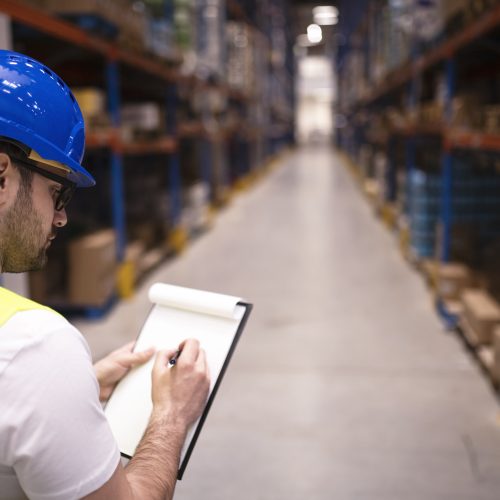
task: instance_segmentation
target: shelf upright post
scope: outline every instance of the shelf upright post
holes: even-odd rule
[[[163,11],[166,22],[167,21],[171,24],[173,24],[174,16],[174,1],[172,0],[164,0],[163,5]]]
[[[405,157],[406,167],[406,181],[405,183],[407,187],[411,181],[412,176],[415,169],[416,155],[416,144],[415,137],[412,135],[406,139]],[[408,213],[410,207],[412,202],[411,197],[411,190],[407,188],[406,193],[405,213]]]
[[[120,150],[113,144],[111,155],[111,189],[112,215],[113,225],[117,235],[117,256],[118,262],[123,262],[126,242],[126,229],[124,203],[123,174],[123,158]],[[118,62],[113,58],[109,58],[106,63],[106,80],[108,103],[108,108],[111,116],[113,127],[118,128],[120,123],[120,90]]]
[[[170,216],[172,227],[169,237],[169,244],[174,250],[178,252],[182,251],[185,246],[187,239],[187,235],[181,225],[182,202],[181,198],[182,190],[179,153],[177,147],[168,157],[168,184],[167,188],[170,196]],[[165,96],[166,112],[166,125],[167,135],[174,138],[178,141],[181,141],[177,134],[177,111],[179,102],[178,95],[177,83],[173,82],[169,82],[166,86]],[[163,0],[163,10],[165,19],[173,26],[174,22],[174,12],[175,8],[173,0]]]
[[[174,229],[180,224],[182,206],[181,199],[181,180],[179,154],[176,151],[169,155],[169,188],[171,203],[171,216]],[[177,122],[176,115],[178,104],[177,86],[174,82],[167,85],[166,107],[167,123],[167,133],[172,136],[177,136]]]
[[[168,171],[168,175],[170,199],[170,216],[172,219],[172,224],[175,229],[179,226],[182,206],[181,201],[181,182],[179,154],[177,150],[169,155]],[[174,82],[169,82],[166,87],[166,129],[169,136],[177,138],[177,117],[178,101],[177,84]],[[175,9],[173,0],[163,0],[163,10],[165,19],[173,26],[174,21],[174,13]]]
[[[441,218],[442,228],[442,252],[440,257],[443,262],[447,262],[450,260],[451,240],[452,218],[452,195],[453,173],[453,156],[448,143],[445,140],[442,162],[442,172],[441,176],[442,192]],[[455,86],[455,61],[453,57],[449,57],[446,61],[446,84],[445,107],[445,121],[446,125],[450,125],[452,107],[451,107]]]
[[[414,133],[410,133],[405,142],[406,181],[404,185],[409,186],[412,176],[415,169],[416,157],[416,138]],[[413,117],[415,114],[418,100],[417,83],[417,76],[413,75],[409,82],[408,93],[408,109]],[[405,211],[408,215],[412,201],[411,198],[411,190],[407,188],[405,193],[406,195]],[[413,62],[417,57],[417,51],[414,43],[411,52]]]
[[[211,190],[212,168],[212,148],[213,146],[210,138],[206,137],[200,137],[201,144],[200,150],[201,156],[200,161],[201,179],[205,184],[208,191],[208,198],[211,202],[212,194]]]
[[[388,153],[387,178],[388,190],[387,197],[389,202],[395,202],[397,195],[397,178],[396,151],[396,137],[392,134],[388,142]]]

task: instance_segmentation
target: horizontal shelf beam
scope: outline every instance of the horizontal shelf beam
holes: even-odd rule
[[[93,149],[108,148],[118,153],[125,155],[165,154],[170,154],[177,151],[178,145],[177,139],[169,136],[165,136],[156,140],[146,141],[134,141],[126,142],[119,138],[119,130],[111,129],[102,133],[93,133],[87,134],[86,141],[86,147],[91,150]]]
[[[99,53],[105,56],[111,57],[114,47],[108,42],[90,34],[68,22],[62,20],[48,14],[45,10],[14,0],[0,0],[0,11],[10,17],[15,21],[19,22],[36,29],[45,34],[68,41],[80,46]]]
[[[414,126],[395,128],[389,132],[393,136],[413,137],[434,135],[434,136],[442,136],[444,147],[449,150],[454,149],[473,149],[500,152],[500,133],[485,133],[478,131],[471,131],[450,127],[449,129],[444,125],[430,125],[426,126]]]
[[[124,155],[136,155],[159,154],[170,154],[176,152],[178,148],[178,143],[176,139],[172,137],[166,137],[153,141],[142,141],[126,143],[121,142],[119,146]]]
[[[54,16],[39,8],[24,4],[14,0],[0,0],[0,11],[14,20],[48,35],[74,44],[80,47],[97,53],[110,60],[115,60],[154,75],[168,82],[176,81],[178,73],[157,62],[149,60],[142,55],[131,51],[122,49],[116,44],[92,35],[68,22]]]
[[[177,83],[192,86],[198,86],[202,89],[214,87],[226,93],[232,100],[249,101],[253,98],[240,91],[232,89],[225,84],[217,85],[208,83],[194,75],[182,75],[176,70],[168,67],[164,64],[148,58],[137,52],[123,49],[117,44],[103,39],[91,34],[67,21],[58,18],[44,10],[15,0],[0,0],[0,12],[10,17],[15,21],[35,29],[42,33],[64,41],[69,42],[89,51],[94,52],[109,60],[116,61],[150,74],[169,83]],[[174,64],[181,63],[181,56],[164,62]]]
[[[459,148],[466,149],[475,149],[489,151],[495,151],[500,152],[500,134],[494,134],[475,132],[468,132],[455,130],[451,129],[446,135],[445,140],[445,146],[451,149],[455,149]]]

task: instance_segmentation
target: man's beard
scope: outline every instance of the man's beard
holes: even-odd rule
[[[19,273],[29,271],[40,270],[46,264],[47,258],[46,254],[48,237],[43,237],[43,223],[34,209],[31,194],[31,187],[27,188],[22,185],[14,204],[5,216],[2,222],[2,234],[0,243],[2,263],[1,268],[2,272]]]

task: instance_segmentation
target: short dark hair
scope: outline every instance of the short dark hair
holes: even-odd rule
[[[21,188],[27,192],[31,190],[32,181],[34,174],[32,171],[17,164],[16,163],[16,157],[22,159],[26,158],[26,153],[22,149],[11,143],[7,142],[0,141],[0,152],[8,155],[11,159],[12,164],[17,168],[20,174],[21,180]]]

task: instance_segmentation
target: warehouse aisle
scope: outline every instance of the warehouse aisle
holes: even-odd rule
[[[215,228],[196,241],[182,256],[168,263],[145,284],[133,300],[119,305],[104,323],[78,323],[97,356],[134,337],[149,309],[145,295],[148,285],[157,280],[242,296],[256,304],[254,312],[231,364],[182,482],[178,483],[176,500],[452,500],[498,500],[500,487],[500,425],[498,404],[488,385],[453,333],[443,332],[421,278],[403,260],[392,237],[373,216],[339,157],[329,149],[301,149],[287,156],[276,170],[256,187],[236,198],[230,207],[217,217]]]

